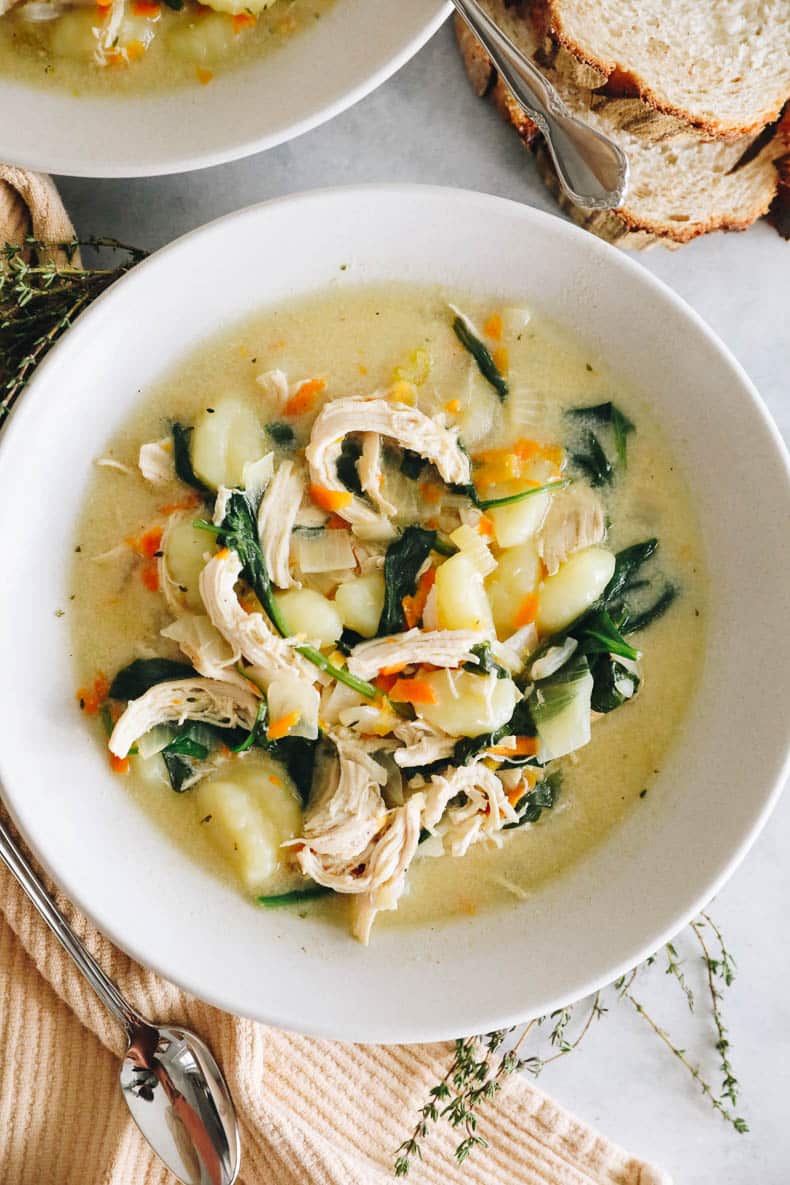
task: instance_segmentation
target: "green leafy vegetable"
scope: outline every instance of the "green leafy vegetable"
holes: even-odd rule
[[[192,465],[190,444],[193,429],[173,421],[171,428],[173,443],[173,450],[174,464],[177,476],[181,481],[197,490],[204,495],[212,493],[195,473]]]
[[[624,468],[627,464],[627,435],[636,430],[632,421],[612,402],[606,402],[598,405],[578,407],[570,410],[567,414],[575,418],[592,420],[601,423],[610,425],[612,429],[618,458]]]
[[[264,741],[268,714],[267,700],[263,696],[259,702],[255,720],[251,729],[245,738],[237,746],[231,746],[232,752],[239,754],[247,751],[257,743]]]
[[[570,453],[571,460],[575,466],[586,474],[592,486],[597,487],[611,482],[614,474],[613,468],[596,434],[587,429],[582,435],[582,441],[586,451],[574,451]]]
[[[293,782],[304,804],[308,801],[312,784],[317,753],[318,739],[287,736],[277,741],[267,743],[267,749],[272,757],[283,764],[289,776]]]
[[[496,365],[490,352],[483,342],[476,336],[468,320],[460,313],[456,311],[452,326],[457,338],[474,359],[481,374],[495,390],[500,400],[504,402],[510,392],[507,382]]]
[[[437,531],[435,541],[433,545],[433,550],[440,554],[448,557],[457,554],[459,549],[448,537]]]
[[[163,753],[173,754],[191,757],[200,760],[205,760],[209,753],[209,748],[186,733],[175,738],[164,748]]]
[[[635,586],[635,580],[638,573],[647,560],[651,558],[658,548],[658,541],[655,537],[630,546],[617,553],[614,573],[602,596],[602,603],[608,607],[621,602],[624,593]]]
[[[463,664],[463,669],[472,674],[481,676],[496,673],[498,679],[508,678],[508,671],[495,661],[490,641],[486,641],[472,647],[470,653],[476,655],[478,663],[470,662]]]
[[[468,765],[483,751],[498,744],[507,736],[536,736],[536,729],[529,702],[523,698],[517,704],[509,721],[498,729],[486,734],[482,734],[476,737],[465,737],[456,742],[451,760],[452,765]],[[502,763],[509,767],[526,764],[536,764],[533,756]]]
[[[552,490],[564,488],[571,484],[571,479],[562,479],[526,489],[514,494],[498,498],[485,500],[475,499],[476,505],[483,510],[514,504],[522,501],[531,496]]]
[[[330,888],[316,884],[300,890],[296,890],[282,894],[271,896],[257,896],[257,903],[266,908],[273,909],[303,902],[317,897],[324,896],[333,892]]]
[[[341,451],[336,463],[337,477],[348,490],[358,496],[363,496],[363,491],[357,467],[362,454],[362,445],[358,438],[351,436],[347,436],[342,440]]]
[[[520,799],[515,808],[519,816],[518,820],[505,825],[503,830],[515,829],[524,825],[537,822],[541,816],[544,810],[552,809],[555,805],[559,796],[562,780],[561,771],[556,771],[538,783]]]
[[[182,793],[189,788],[186,784],[194,773],[194,768],[190,759],[183,755],[165,750],[161,755],[165,764],[172,789],[177,793]]]
[[[609,653],[633,660],[639,659],[639,652],[627,643],[607,611],[602,608],[588,614],[573,632],[579,643],[578,653],[588,654]]]
[[[153,686],[163,682],[197,677],[197,673],[191,665],[166,658],[153,658],[135,660],[116,674],[108,693],[111,698],[126,701],[138,698]]]
[[[668,584],[656,601],[644,611],[634,614],[627,614],[622,627],[622,632],[628,634],[640,631],[665,614],[678,596],[678,591],[676,587]]]
[[[295,434],[291,425],[285,422],[275,422],[267,423],[265,430],[273,442],[280,447],[287,448],[293,446],[295,439]]]
[[[420,475],[426,463],[425,459],[418,453],[412,450],[404,449],[400,466],[400,472],[410,479],[416,480]]]
[[[386,553],[384,569],[385,589],[385,601],[378,628],[378,637],[404,631],[406,623],[402,602],[404,596],[415,595],[419,571],[436,542],[436,531],[410,525],[397,540],[390,544]]]
[[[337,643],[337,649],[346,655],[350,654],[352,649],[357,645],[367,640],[363,635],[345,626],[342,632],[340,638]]]
[[[640,685],[639,676],[609,654],[596,654],[590,660],[590,669],[593,676],[593,689],[591,699],[591,707],[595,712],[607,713],[621,706],[635,695]]]

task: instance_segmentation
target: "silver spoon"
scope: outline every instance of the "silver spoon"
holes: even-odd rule
[[[560,183],[576,206],[593,209],[617,208],[622,205],[628,188],[629,168],[626,154],[610,139],[572,115],[553,87],[536,66],[504,34],[476,0],[453,0],[456,9],[482,44],[502,78],[518,102],[539,128],[548,146]]]
[[[160,1158],[184,1185],[233,1185],[238,1175],[240,1156],[239,1132],[233,1103],[220,1069],[205,1043],[192,1032],[176,1026],[155,1026],[144,1018],[126,1001],[115,984],[82,945],[52,901],[21,850],[4,825],[0,821],[0,857],[102,1002],[126,1031],[129,1046],[120,1071],[120,1088],[136,1125]]]

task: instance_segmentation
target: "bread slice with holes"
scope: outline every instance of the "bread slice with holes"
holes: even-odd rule
[[[789,150],[779,136],[769,135],[765,144],[751,135],[734,141],[712,140],[669,115],[659,118],[638,98],[609,99],[582,85],[577,62],[569,66],[565,57],[555,55],[548,66],[531,3],[512,4],[504,0],[483,0],[485,9],[522,51],[537,61],[573,112],[617,141],[628,154],[631,170],[630,190],[623,207],[616,211],[585,211],[573,205],[560,190],[548,154],[537,129],[506,88],[477,40],[460,20],[455,24],[461,51],[471,83],[478,95],[489,97],[536,154],[540,174],[575,222],[619,246],[642,248],[658,243],[673,248],[705,233],[722,229],[743,230],[768,211],[777,193],[778,177],[774,162]]]
[[[674,117],[713,136],[732,139],[754,134],[778,118],[790,95],[790,9],[786,0],[542,0],[536,14],[545,33],[583,65],[600,73],[610,94],[639,97],[650,107]]]

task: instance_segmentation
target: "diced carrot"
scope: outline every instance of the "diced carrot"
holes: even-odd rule
[[[428,597],[436,579],[436,568],[430,567],[421,575],[416,592],[413,596],[407,595],[402,598],[402,605],[407,625],[410,629],[417,625],[422,617]]]
[[[502,316],[498,313],[493,313],[486,321],[483,326],[484,332],[487,336],[497,341],[501,341],[503,329]]]
[[[310,485],[310,495],[314,503],[322,509],[332,513],[349,505],[352,500],[352,494],[347,491],[335,490],[313,484]]]
[[[157,17],[161,16],[161,7],[158,0],[134,0],[132,7],[134,13],[139,16],[146,17]]]
[[[152,592],[159,591],[159,580],[158,565],[153,561],[149,561],[143,565],[140,571],[141,580],[146,589]]]
[[[425,680],[416,678],[410,679],[398,679],[389,694],[391,701],[414,704],[437,704],[437,697],[433,686]]]
[[[281,787],[283,783],[281,779],[275,774],[270,774],[269,779],[270,783],[277,787]]]
[[[503,373],[507,372],[509,365],[509,354],[506,346],[498,346],[493,352],[493,360],[498,370]]]
[[[380,668],[380,674],[387,676],[400,674],[405,669],[408,664],[406,663],[399,663]]]
[[[215,553],[215,558],[224,560],[229,554],[229,549],[226,547],[222,547]]]
[[[196,76],[201,85],[207,85],[214,79],[214,72],[204,67],[198,66],[196,70]]]
[[[460,400],[456,398],[447,402],[444,406],[445,411],[451,414],[456,414],[461,408]]]
[[[519,607],[515,616],[514,623],[518,629],[534,622],[537,616],[539,600],[537,593],[531,593],[524,597]]]
[[[548,460],[560,468],[564,460],[565,452],[561,445],[549,445],[542,448],[542,455]]]
[[[112,0],[96,0],[98,7],[105,9],[110,7],[112,3]]]
[[[530,460],[543,451],[543,447],[539,442],[525,438],[520,438],[513,446],[513,450],[522,460]]]
[[[232,19],[234,32],[237,34],[246,28],[250,28],[255,26],[257,22],[257,17],[253,14],[249,12],[241,12],[233,15]]]
[[[388,675],[380,672],[377,677],[373,680],[375,687],[385,695],[389,693],[398,681],[397,674]]]
[[[119,757],[114,754],[110,754],[109,760],[111,769],[114,773],[123,775],[128,774],[130,767],[130,762],[128,757]]]
[[[326,529],[344,529],[348,527],[348,522],[339,515],[332,513],[324,525]]]
[[[146,47],[142,41],[138,40],[131,40],[126,47],[126,53],[127,61],[138,61],[142,59],[146,51]]]
[[[201,504],[202,500],[199,494],[195,493],[186,495],[183,499],[177,502],[165,504],[157,508],[160,514],[167,515],[184,510],[196,509]]]
[[[98,672],[91,688],[81,688],[75,693],[81,708],[87,715],[96,715],[100,711],[102,704],[106,700],[110,684],[103,672]]]
[[[501,745],[493,746],[489,751],[492,753],[509,757],[518,756],[532,756],[537,752],[538,748],[537,738],[526,736],[519,736],[515,738],[516,743],[515,746]],[[523,787],[519,794],[519,798],[524,792]]]
[[[148,558],[153,558],[161,548],[163,533],[162,527],[154,527],[143,533],[138,539],[135,544],[135,549],[142,556]]]
[[[479,534],[485,537],[492,537],[494,534],[494,524],[492,519],[488,516],[482,513],[477,527]]]
[[[285,404],[283,410],[284,414],[288,416],[296,416],[304,414],[311,409],[318,394],[322,392],[326,386],[326,380],[317,378],[307,380],[301,384]]]
[[[270,740],[277,740],[282,738],[287,735],[290,731],[298,722],[301,714],[298,709],[291,712],[270,723],[267,729],[267,738]]]

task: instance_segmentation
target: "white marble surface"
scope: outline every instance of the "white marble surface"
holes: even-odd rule
[[[743,1088],[739,1110],[750,1123],[751,1135],[737,1136],[711,1110],[682,1070],[627,1004],[618,1004],[593,1029],[579,1052],[548,1069],[540,1084],[573,1110],[632,1151],[662,1164],[680,1182],[702,1185],[786,1185],[790,1179],[790,945],[788,941],[790,801],[786,796],[754,849],[712,907],[738,960],[739,975],[730,993],[727,1014],[735,1065]],[[63,194],[81,233],[109,233],[136,244],[157,247],[187,230],[237,207],[305,188],[358,182],[395,180],[460,186],[500,194],[549,210],[554,208],[516,137],[469,90],[447,25],[411,64],[376,93],[332,123],[286,146],[248,160],[186,176],[123,182],[61,179]],[[790,427],[790,246],[763,224],[742,235],[712,236],[672,253],[656,249],[639,259],[681,294],[725,340],[756,383],[787,439]],[[644,993],[658,1017],[674,1027],[690,1053],[716,1075],[711,1032],[703,1019],[688,1029],[681,996],[654,970]],[[722,793],[739,793],[739,787],[722,787]]]

